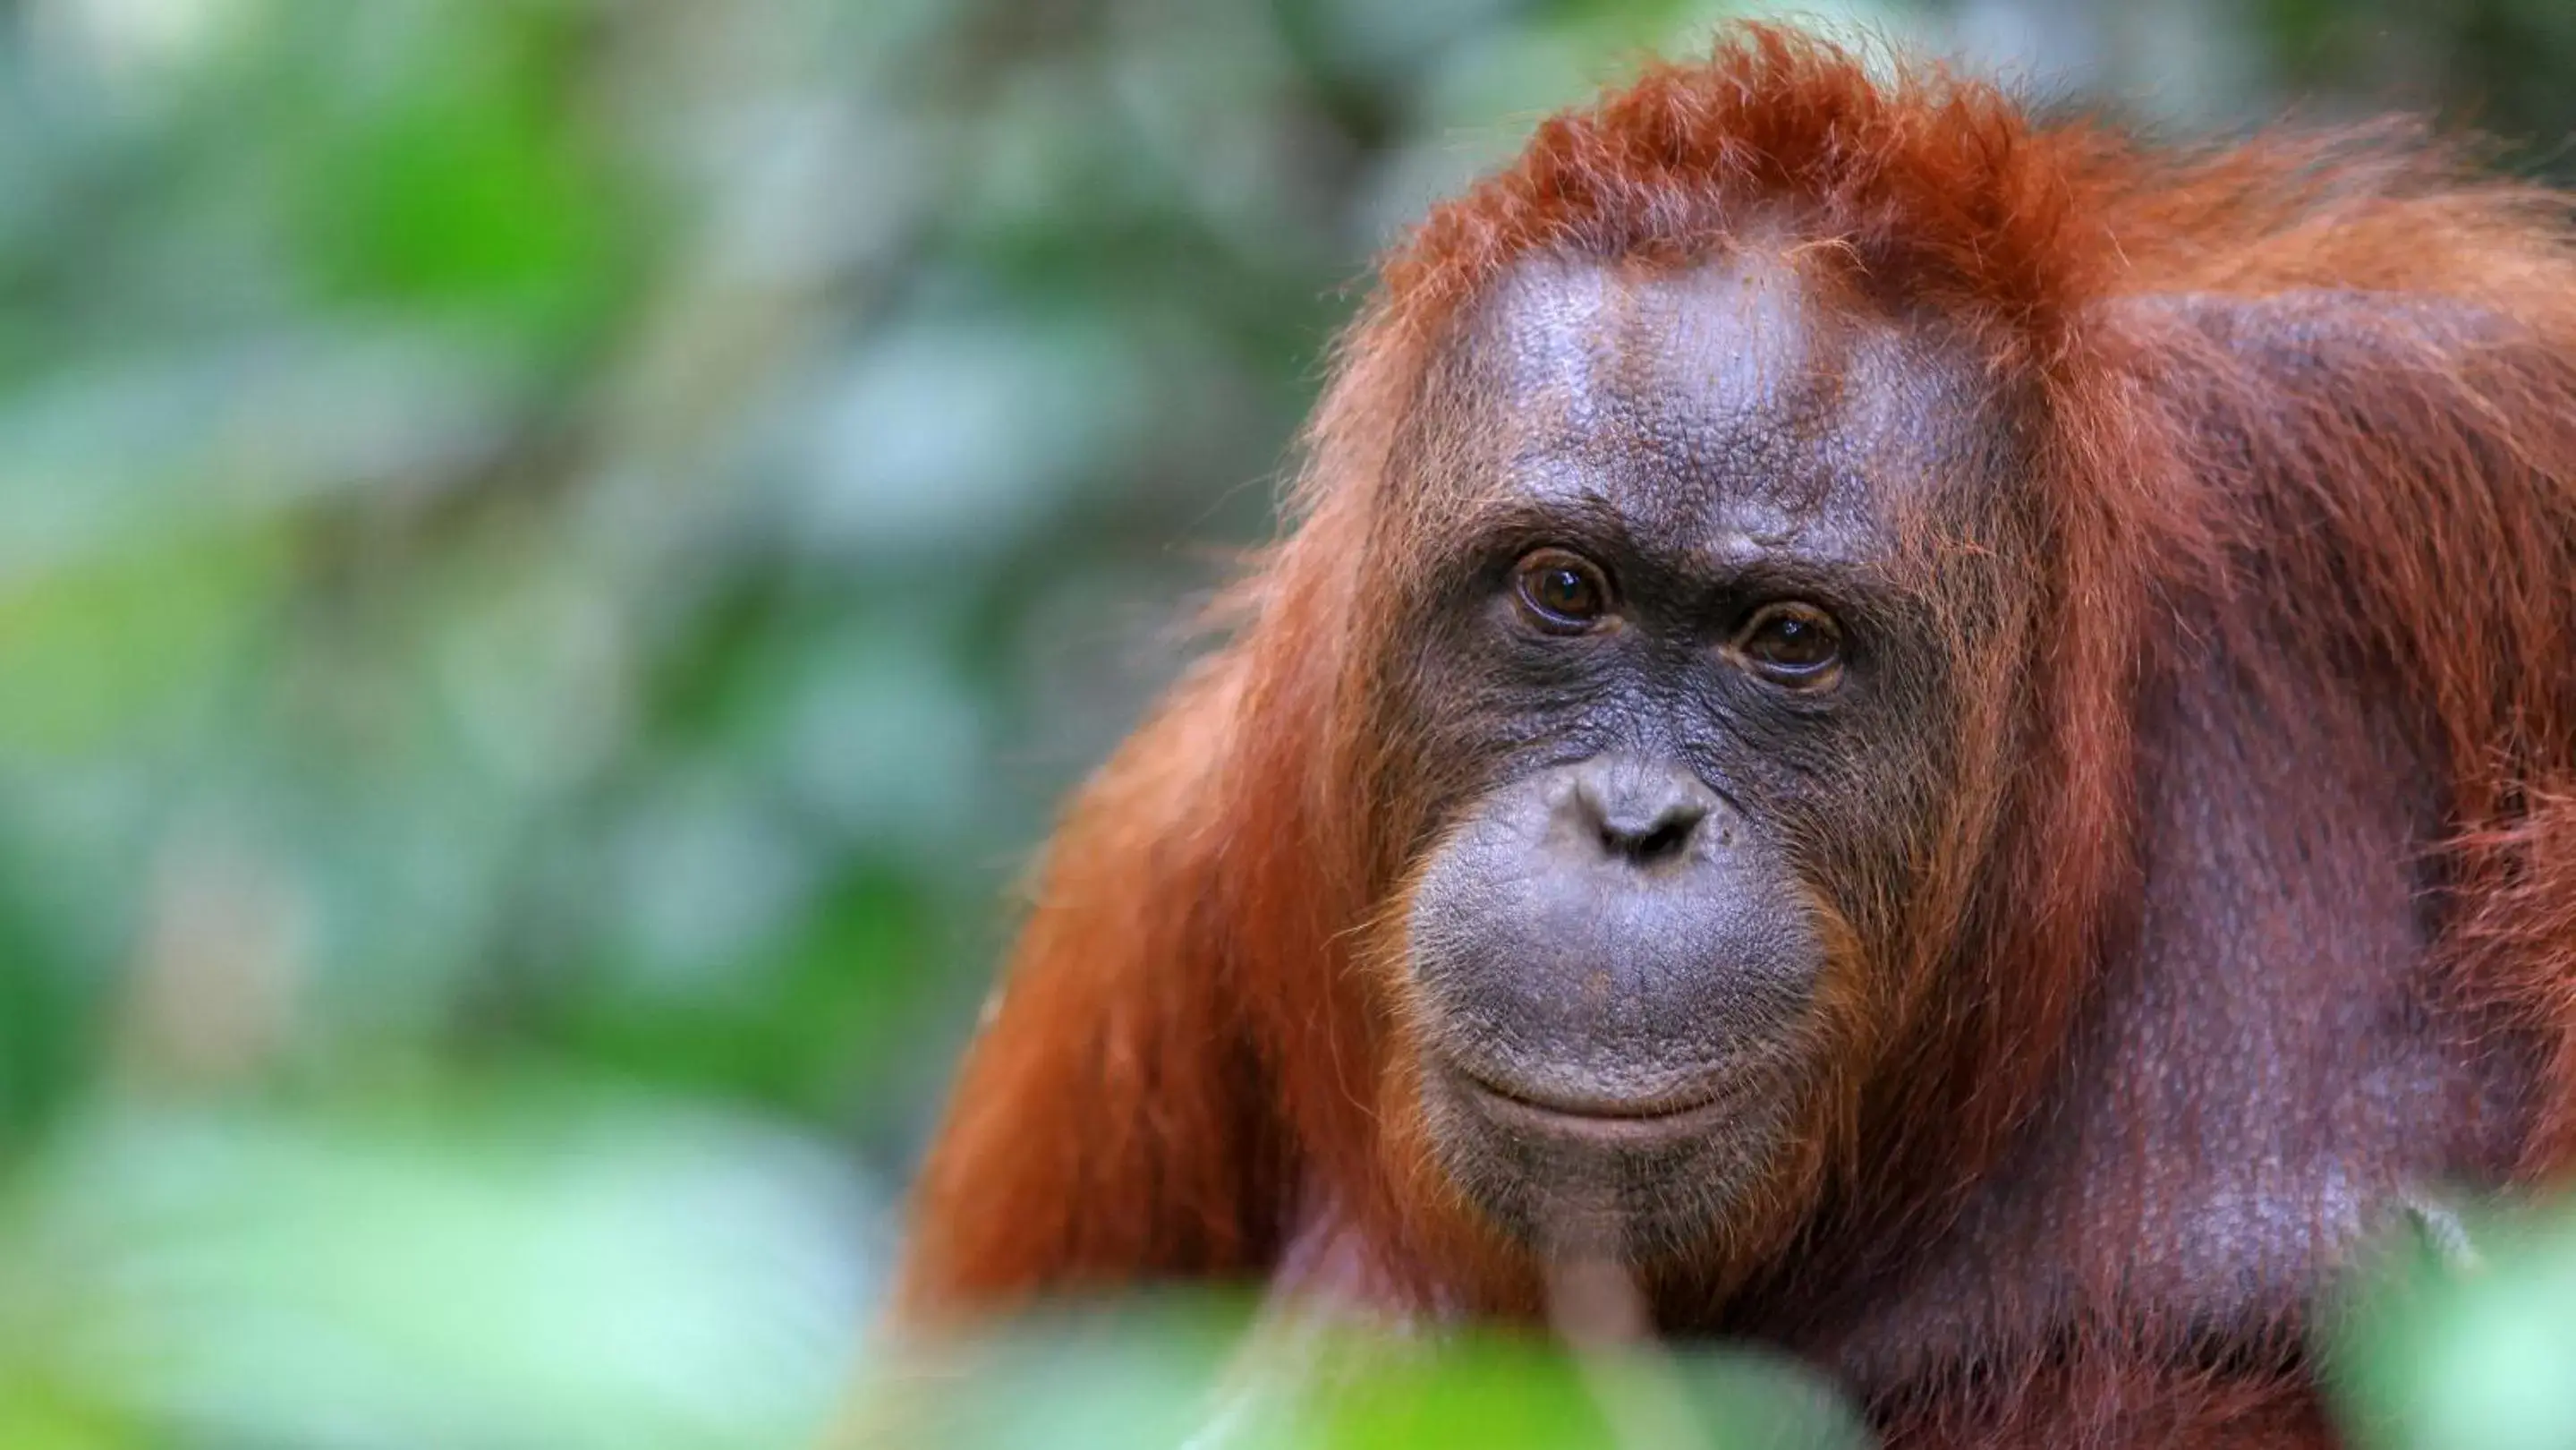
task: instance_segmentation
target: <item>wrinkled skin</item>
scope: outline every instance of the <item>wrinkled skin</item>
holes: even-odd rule
[[[1940,580],[1905,566],[1909,507],[1992,508],[1998,495],[1971,422],[1943,404],[1964,393],[1957,359],[1888,325],[1829,319],[1779,258],[1752,252],[1675,272],[1560,261],[1525,264],[1466,325],[1437,379],[1415,487],[1464,500],[1457,552],[1422,608],[1421,648],[1398,708],[1424,724],[1424,771],[1454,781],[1437,808],[1438,843],[1416,878],[1405,953],[1428,1061],[1424,1103],[1441,1163],[1477,1203],[1518,1237],[1646,1258],[1704,1237],[1758,1181],[1819,1058],[1842,1049],[1813,1010],[1860,904],[1835,900],[1838,884],[1906,880],[1911,852],[1951,793],[1958,716],[1948,644],[1932,628]],[[1530,616],[1514,566],[1536,549],[1561,549],[1599,565],[1610,598],[1590,627],[1567,633]],[[1783,602],[1821,609],[1840,633],[1826,678],[1779,682],[1744,655],[1744,629]]]
[[[1313,423],[1291,531],[1234,594],[1240,625],[1086,788],[1056,836],[1012,965],[922,1176],[896,1318],[922,1332],[1054,1297],[1169,1282],[1241,1282],[1398,1321],[1533,1323],[1615,1284],[1614,1333],[1756,1343],[1824,1368],[1906,1450],[2333,1446],[2318,1336],[2367,1237],[2396,1227],[2473,1263],[2448,1202],[2561,1177],[2576,1158],[2576,1017],[2566,983],[2576,895],[2576,268],[2558,200],[2491,186],[2396,138],[2267,136],[2171,152],[2086,121],[2040,122],[1996,89],[1745,26],[1701,65],[1655,68],[1593,109],[1549,119],[1516,163],[1432,214],[1388,260]]]

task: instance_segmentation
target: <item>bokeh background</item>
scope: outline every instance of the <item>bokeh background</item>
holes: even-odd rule
[[[0,0],[0,1447],[738,1447],[807,1444],[846,1395],[887,1262],[899,1194],[1011,920],[1010,894],[1064,790],[1101,757],[1183,658],[1187,605],[1272,526],[1273,483],[1372,253],[1425,206],[1508,152],[1534,118],[1758,5],[1635,0]],[[2104,95],[2148,125],[2227,129],[2287,107],[2325,119],[2401,104],[2499,132],[2516,168],[2576,170],[2576,5],[2566,0],[1896,0],[1803,12],[2009,72],[2043,95]],[[2371,1395],[2394,1443],[2434,1444],[2502,1404],[2564,1430],[2576,1356],[2545,1329],[2554,1271],[2513,1277],[2529,1303],[2389,1352]]]

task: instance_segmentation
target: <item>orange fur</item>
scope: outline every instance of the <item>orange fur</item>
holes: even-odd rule
[[[1987,673],[1988,751],[1972,763],[1953,842],[1890,907],[1918,932],[1851,989],[1890,1045],[1811,1113],[1811,1152],[1774,1184],[1770,1224],[1704,1266],[1715,1297],[1829,1210],[1863,1224],[1933,1213],[2023,1132],[2085,1000],[2104,937],[2136,910],[2134,717],[2139,680],[2175,647],[2169,596],[2194,590],[2259,614],[2316,662],[2358,651],[2383,664],[2427,728],[2451,828],[2443,978],[2461,1006],[2536,1044],[2516,1175],[2547,1179],[2576,1157],[2576,261],[2558,195],[2482,178],[2405,129],[2270,137],[2221,151],[2162,153],[2090,123],[2041,127],[1995,90],[1920,67],[1883,83],[1847,54],[1784,31],[1741,28],[1703,64],[1657,68],[1591,110],[1550,119],[1513,166],[1438,211],[1388,259],[1311,427],[1295,527],[1237,591],[1241,630],[1089,786],[1058,837],[1024,938],[921,1183],[898,1315],[931,1324],[1081,1287],[1267,1274],[1301,1214],[1328,1211],[1373,1251],[1396,1296],[1529,1315],[1540,1291],[1535,1269],[1479,1228],[1430,1170],[1409,1105],[1405,1002],[1380,961],[1422,820],[1375,683],[1393,642],[1372,581],[1407,578],[1444,517],[1389,461],[1448,324],[1516,258],[1550,252],[1673,266],[1777,234],[1856,305],[1942,318],[1972,340],[1996,386],[2037,398],[2035,557],[2049,572],[2021,584],[2046,645],[2026,669]],[[2069,1424],[2100,1442],[2315,1444],[2315,1406],[2296,1385],[2199,1383],[2110,1332],[2074,1358],[1982,1367],[1977,1395],[1919,1380],[1881,1418],[1914,1443],[2074,1443]],[[2272,304],[2309,294],[2361,343],[2295,377],[2218,345],[2159,305],[2173,296]],[[2425,303],[2447,321],[2331,308],[2338,293]]]

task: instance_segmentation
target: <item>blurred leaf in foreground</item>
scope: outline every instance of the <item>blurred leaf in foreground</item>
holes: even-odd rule
[[[2459,1224],[2437,1213],[2390,1250],[2359,1294],[2337,1350],[2335,1383],[2355,1445],[2383,1450],[2552,1450],[2576,1444],[2576,1212],[2563,1204],[2548,1212],[2478,1214]]]
[[[33,1166],[0,1231],[0,1444],[255,1446],[268,1450],[756,1450],[807,1444],[826,1419],[868,1297],[848,1225],[866,1214],[828,1153],[745,1119],[644,1102],[515,1090],[498,1098],[300,1112],[243,1108],[132,1108],[83,1114]]]
[[[1811,1373],[1784,1361],[1738,1351],[1573,1353],[1534,1340],[1481,1332],[1412,1339],[1277,1322],[1253,1327],[1231,1302],[1189,1299],[1081,1316],[1055,1315],[973,1346],[912,1363],[902,1379],[863,1400],[845,1445],[938,1447],[942,1450],[1394,1450],[1453,1445],[1488,1450],[1556,1450],[1560,1447],[1692,1447],[1696,1450],[1847,1450],[1870,1443],[1859,1418]]]

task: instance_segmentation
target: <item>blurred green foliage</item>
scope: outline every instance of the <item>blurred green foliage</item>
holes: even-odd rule
[[[2537,1450],[2576,1443],[2576,1218],[2566,1208],[2492,1205],[2455,1224],[2447,1216],[2428,1233],[2409,1232],[2383,1243],[2343,1311],[2329,1366],[2358,1450]]]
[[[1870,1441],[1853,1409],[1811,1372],[1778,1357],[1733,1351],[1651,1354],[1607,1349],[1569,1356],[1524,1338],[1465,1333],[1441,1339],[1396,1339],[1287,1318],[1264,1319],[1228,1301],[1184,1299],[1078,1314],[1060,1312],[967,1351],[911,1365],[852,1416],[859,1442],[992,1450],[1037,1445],[1073,1450],[1192,1446],[1196,1450],[1391,1450],[1456,1445],[1489,1450],[1546,1450],[1583,1446],[1706,1446],[1710,1450],[1856,1450]]]
[[[1066,786],[1103,754],[1186,652],[1185,604],[1270,525],[1271,485],[1369,254],[1409,218],[1646,48],[1683,52],[1736,5],[1684,0],[20,0],[0,4],[0,1240],[0,1445],[39,1447],[715,1447],[804,1443],[846,1393],[889,1240],[893,1201],[1009,923],[1007,892]],[[2398,89],[2500,118],[2553,165],[2576,43],[2555,0],[2489,0],[2448,13],[2268,3],[2241,17],[2189,1],[1806,7],[2206,119]],[[1316,1444],[1583,1439],[1598,1407],[1568,1365],[1501,1348],[1394,1369]],[[1094,1419],[1014,1418],[1001,1444],[1097,1424],[1097,1443],[1147,1443],[1215,1341],[1170,1333],[1115,1340],[1059,1377],[1012,1359],[1027,1405],[1092,1406]],[[2461,1444],[2485,1399],[2395,1368],[2371,1380],[2398,1445]],[[2560,1356],[2565,1316],[2496,1309],[2512,1353]]]

